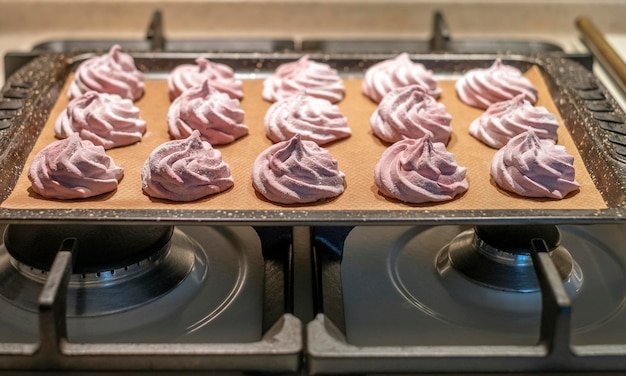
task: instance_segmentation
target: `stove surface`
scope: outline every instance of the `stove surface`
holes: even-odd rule
[[[316,233],[315,254],[321,312],[307,327],[308,360],[312,373],[378,373],[398,373],[419,371],[424,373],[515,374],[585,372],[597,375],[626,369],[623,335],[626,322],[624,279],[626,275],[626,258],[620,247],[626,232],[623,224],[615,225],[559,226],[563,246],[570,252],[578,267],[571,275],[572,280],[563,284],[545,243],[533,240],[530,254],[541,285],[541,293],[504,291],[478,283],[451,267],[441,270],[441,257],[454,239],[468,230],[467,226],[358,227]],[[337,241],[345,237],[344,245]]]
[[[541,316],[541,294],[537,292],[514,292],[486,286],[471,280],[452,265],[446,264],[442,271],[441,257],[446,257],[445,248],[455,237],[468,229],[462,226],[438,226],[434,227],[415,227],[355,228],[346,240],[342,265],[342,274],[346,312],[346,330],[348,343],[360,346],[446,345],[533,345],[539,341]],[[562,237],[561,245],[570,252],[576,263],[576,270],[564,283],[572,302],[572,345],[622,343],[622,335],[615,335],[617,328],[626,326],[626,256],[617,245],[626,240],[626,227],[594,225],[590,226],[558,226]],[[507,277],[511,280],[516,279],[516,274],[511,269]],[[369,305],[372,300],[382,304]]]
[[[263,279],[263,266],[260,243],[254,230],[248,227],[203,227],[183,226],[175,229],[165,257],[157,258],[152,265],[144,265],[140,273],[127,274],[117,278],[109,271],[87,275],[76,274],[70,282],[68,297],[68,340],[77,343],[202,343],[253,342],[261,339],[262,285],[257,282]],[[7,252],[5,245],[0,245],[1,283],[0,306],[0,336],[3,342],[36,343],[38,339],[38,296],[46,279],[31,274],[25,266],[19,267],[16,262]],[[187,273],[177,284],[161,295],[130,303],[167,277],[165,265],[169,256],[190,258]],[[125,271],[145,262],[141,261],[118,269],[118,275]],[[80,252],[90,252],[89,246],[82,245]],[[117,301],[121,306],[110,306]],[[36,237],[38,233],[32,232],[31,236]]]

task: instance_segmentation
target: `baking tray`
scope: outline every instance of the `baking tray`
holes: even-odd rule
[[[416,207],[397,205],[397,209],[385,210],[327,210],[316,207],[302,207],[274,206],[270,208],[234,210],[185,208],[174,205],[165,209],[75,209],[68,203],[67,208],[43,209],[0,208],[0,221],[93,221],[119,223],[161,221],[165,223],[266,224],[352,225],[365,223],[380,224],[386,223],[405,224],[419,222],[423,224],[497,222],[592,223],[621,220],[624,216],[626,162],[624,119],[624,113],[600,82],[589,72],[576,63],[561,57],[506,55],[501,57],[506,64],[514,65],[524,71],[537,67],[595,186],[601,195],[605,205],[591,209],[523,209],[440,209],[435,206]],[[0,162],[3,166],[0,172],[0,205],[9,197],[24,167],[26,160],[60,95],[65,95],[62,89],[73,69],[91,54],[69,55],[52,53],[40,56],[8,79],[3,91],[5,98],[1,103],[7,102],[18,109],[4,111],[14,115],[0,135]],[[209,59],[230,65],[244,79],[258,79],[268,75],[280,64],[298,59],[300,54],[283,53],[265,54],[259,53],[239,54],[202,54]],[[497,56],[491,55],[412,55],[413,59],[422,63],[441,77],[458,77],[469,69],[489,66]],[[192,63],[198,54],[172,53],[133,53],[137,66],[148,75],[165,77],[175,66],[185,63]],[[347,55],[313,55],[311,59],[330,63],[345,78],[360,78],[368,67],[381,60],[393,57],[387,54]],[[28,96],[18,99],[7,99],[6,92],[16,90],[27,92]]]

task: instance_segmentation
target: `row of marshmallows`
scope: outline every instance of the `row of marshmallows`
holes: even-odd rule
[[[375,169],[375,182],[382,194],[408,203],[418,203],[449,200],[468,189],[465,168],[459,167],[451,153],[445,147],[451,135],[451,117],[437,100],[441,93],[431,71],[411,60],[408,54],[404,53],[394,58],[377,63],[366,70],[361,92],[379,105],[370,120],[372,131],[380,139],[391,144],[381,157]],[[456,94],[465,104],[487,110],[470,125],[470,134],[488,146],[499,149],[491,163],[491,175],[501,188],[528,197],[545,197],[559,199],[580,188],[574,177],[573,157],[567,153],[564,147],[556,144],[558,123],[555,116],[542,107],[534,107],[538,92],[517,68],[505,65],[498,58],[490,68],[469,70],[456,83]],[[275,143],[298,133],[321,144],[349,136],[349,129],[336,108],[323,113],[334,113],[333,122],[319,116],[315,117],[321,124],[303,120],[310,107],[305,105],[307,95],[335,103],[343,98],[343,86],[337,72],[326,64],[310,61],[306,56],[297,61],[281,65],[264,83],[263,97],[270,101],[278,101],[269,110],[265,120],[266,133]],[[318,108],[331,108],[327,105],[318,104]],[[323,141],[315,134],[327,136]],[[276,107],[283,109],[278,117]],[[280,129],[280,136],[272,136]]]
[[[447,152],[446,146],[452,132],[451,117],[437,100],[441,93],[431,71],[411,60],[405,52],[396,57],[373,65],[366,71],[361,91],[379,105],[369,121],[374,135],[391,145],[383,154],[375,168],[375,182],[382,194],[408,203],[418,203],[449,200],[468,189],[465,168],[459,167],[452,154]],[[491,174],[499,187],[523,196],[561,199],[579,187],[574,178],[573,157],[568,154],[563,146],[556,145],[558,123],[555,116],[542,107],[534,107],[538,92],[517,68],[505,65],[498,58],[490,68],[469,70],[456,83],[456,94],[465,104],[488,110],[470,125],[470,132],[475,138],[498,150],[492,161]],[[296,62],[285,64],[277,69],[276,74],[264,82],[264,99],[290,102],[288,115],[266,117],[266,130],[279,128],[280,119],[289,119],[283,129],[302,120],[302,116],[294,117],[299,105],[305,101],[297,95],[304,90],[309,95],[333,102],[341,100],[343,95],[341,81],[336,71],[327,65],[310,61],[305,56]],[[311,124],[291,131],[310,137]],[[331,136],[329,129],[347,129],[344,124],[333,127],[327,126],[318,133]],[[347,137],[347,130],[341,137]]]
[[[468,184],[465,178],[466,169],[458,166],[453,155],[445,150],[452,131],[450,126],[452,118],[446,111],[445,106],[436,100],[440,92],[428,77],[433,74],[422,65],[411,61],[405,53],[396,58],[376,64],[369,69],[363,83],[363,91],[374,100],[381,98],[379,105],[371,120],[372,132],[384,141],[394,143],[384,153],[376,169],[376,183],[383,194],[404,201],[416,203],[425,202],[424,197],[431,197],[430,201],[449,200],[468,189]],[[500,188],[527,197],[542,197],[561,199],[580,188],[575,179],[574,158],[566,152],[565,147],[556,144],[558,123],[555,116],[542,107],[535,107],[538,92],[516,67],[504,65],[499,58],[491,66],[485,69],[474,69],[465,73],[455,84],[456,93],[460,100],[470,106],[487,110],[471,123],[469,129],[471,135],[490,147],[498,149],[491,162],[491,176]],[[419,82],[430,82],[426,86]]]
[[[33,191],[46,198],[63,199],[87,198],[114,191],[124,171],[105,153],[105,149],[129,145],[140,141],[146,129],[146,123],[139,118],[139,109],[132,103],[143,95],[143,74],[136,69],[132,57],[121,52],[119,46],[114,46],[108,54],[90,59],[79,66],[68,92],[71,101],[55,122],[55,135],[62,140],[50,144],[35,156],[28,172]],[[248,133],[237,98],[242,96],[241,85],[228,67],[199,59],[196,65],[181,65],[170,74],[170,97],[173,101],[168,114],[168,129],[173,140],[162,144],[150,154],[142,170],[142,187],[145,193],[152,197],[176,201],[191,201],[229,189],[234,184],[229,167],[221,158],[221,153],[210,145],[229,143]],[[330,153],[313,142],[294,136],[287,141],[266,150],[259,156],[253,168],[253,180],[256,189],[270,200],[282,203],[311,202],[341,194],[344,188],[344,177]],[[280,180],[284,172],[303,178],[294,192]],[[209,73],[209,79],[204,75],[200,85],[195,85],[193,76],[204,71]],[[288,159],[293,153],[302,159],[290,165]],[[212,67],[221,70],[219,78]],[[315,176],[305,176],[311,170]],[[279,168],[287,168],[282,174]]]
[[[297,61],[281,65],[264,83],[263,97],[269,101],[277,101],[267,113],[265,123],[268,137],[277,143],[259,156],[253,170],[254,187],[269,200],[282,203],[305,203],[335,196],[343,192],[343,175],[328,152],[318,146],[351,135],[346,120],[332,103],[340,101],[343,96],[343,84],[336,71],[325,64],[310,61],[306,56]],[[431,72],[411,61],[407,54],[376,64],[367,70],[362,91],[374,101],[382,100],[371,121],[374,134],[390,143],[403,141],[387,150],[376,167],[375,180],[382,194],[412,203],[448,200],[467,189],[465,169],[457,166],[453,156],[444,149],[451,132],[450,125],[451,118],[434,98],[440,94]],[[168,115],[170,135],[175,139],[189,138],[187,148],[200,142],[192,133],[199,130],[202,140],[214,144],[228,143],[248,133],[238,101],[243,95],[240,84],[229,67],[198,58],[197,65],[181,65],[170,74],[169,83],[170,98],[174,101]],[[458,96],[468,104],[483,107],[515,95],[512,107],[533,107],[525,99],[536,100],[536,92],[517,69],[505,66],[498,60],[490,69],[469,71],[457,84]],[[69,92],[70,96],[79,96],[81,90],[110,90],[136,100],[141,96],[143,81],[130,56],[122,54],[115,45],[107,55],[89,60],[79,67]],[[144,191],[151,196],[181,201],[189,201],[217,192],[210,175],[203,182],[193,181],[194,186],[206,185],[206,194],[188,195],[188,172],[172,170],[172,165],[193,165],[198,168],[197,156],[176,154],[180,160],[173,161],[164,150],[180,150],[180,143],[173,142],[156,149],[144,166]],[[106,147],[107,143],[93,138],[92,127],[74,126],[75,121],[61,115],[56,125],[57,136],[61,138],[75,132]],[[139,141],[145,128],[132,123],[140,122],[137,115],[122,126],[140,138],[119,137],[127,144]],[[212,157],[221,156],[208,145],[198,148],[200,157],[209,149]],[[127,102],[124,110],[113,117],[118,118],[133,113]],[[314,122],[302,118],[301,114],[315,113]],[[127,87],[121,83],[123,74],[129,77]],[[117,126],[111,133],[124,134]],[[85,119],[84,113],[74,119]],[[284,161],[291,161],[293,165],[286,166]],[[482,123],[493,124],[484,118]],[[535,145],[544,146],[538,139]],[[228,166],[219,170],[228,172]]]

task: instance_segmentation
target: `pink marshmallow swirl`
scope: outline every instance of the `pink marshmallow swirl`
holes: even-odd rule
[[[305,90],[294,95],[274,103],[267,111],[264,121],[266,134],[274,143],[291,139],[294,135],[299,134],[303,140],[310,140],[322,145],[351,136],[351,132],[346,119],[341,113],[338,107],[326,100],[309,96]]]
[[[209,143],[201,140],[199,131],[195,130],[188,138],[181,140],[175,140],[164,143],[155,149],[149,156],[142,169],[142,187],[144,192],[151,197],[170,200],[187,202],[224,191],[234,185],[229,166],[222,159],[220,151],[213,149]]]
[[[32,183],[31,187],[33,191],[46,198],[65,199],[87,198],[116,190],[120,179],[123,175],[123,169],[115,165],[111,157],[107,156],[103,147],[94,145],[91,141],[81,139],[78,134],[74,133],[67,138],[52,143],[35,155],[28,171],[28,177]]]
[[[418,84],[394,89],[385,96],[369,120],[373,133],[382,140],[391,143],[406,139],[418,139],[427,135],[435,142],[447,143],[452,132],[451,124],[452,116],[447,112],[444,104],[438,102],[432,97]]]
[[[96,145],[101,145],[106,149],[133,144],[140,141],[146,130],[146,122],[139,118],[139,109],[133,105],[131,100],[122,98],[117,95],[91,91],[72,100],[56,120],[55,125],[55,134],[57,138],[65,138],[74,133],[78,133],[82,139],[91,141]]]
[[[505,190],[527,197],[544,197],[558,199],[562,199],[569,193],[578,189],[579,185],[575,180],[575,170],[573,165],[574,157],[568,154],[563,146],[557,145],[551,140],[543,140],[537,137],[535,131],[531,129],[513,138],[495,154],[491,164],[491,175],[498,186]]]
[[[81,64],[76,70],[74,79],[69,89],[68,94],[69,98],[75,98],[80,96],[89,91],[95,91],[104,93],[115,94],[134,101],[138,99],[143,95],[144,89],[144,77],[143,73],[137,70],[135,66],[134,59],[129,55],[121,52],[121,47],[115,44],[111,49],[108,54],[91,58]]]
[[[362,92],[376,103],[380,102],[385,94],[396,88],[412,85],[420,85],[425,89],[428,94],[435,98],[439,98],[441,94],[441,90],[432,76],[432,71],[427,69],[421,64],[413,62],[407,53],[402,53],[395,58],[376,63],[367,70],[362,85]]]
[[[445,145],[437,142],[433,143],[428,135],[420,139],[407,139],[395,143],[385,150],[375,168],[375,182],[381,193],[386,196],[410,203],[416,203],[437,202],[450,200],[459,194],[465,192],[468,188],[468,182],[466,178],[466,168],[459,167],[453,155],[447,151]]]
[[[169,96],[172,101],[182,94],[182,92],[190,88],[201,85],[208,79],[210,85],[219,91],[227,94],[234,99],[243,99],[242,81],[235,78],[233,69],[226,65],[213,62],[203,58],[196,58],[196,65],[190,64],[184,64],[177,67],[171,72],[168,78],[168,82]]]
[[[490,68],[484,69],[474,69],[469,71],[455,83],[456,91],[460,99],[465,103],[471,106],[485,109],[494,103],[511,99],[519,95],[523,95],[525,99],[534,104],[537,100],[537,90],[533,85],[530,80],[523,76],[520,70],[512,66],[504,65],[499,57]]]
[[[188,138],[194,130],[198,130],[202,139],[213,145],[218,145],[230,143],[239,138],[248,134],[248,127],[243,123],[244,117],[244,111],[240,109],[240,102],[236,99],[231,99],[228,95],[213,88],[207,79],[202,85],[187,90],[170,105],[167,117],[170,136],[174,139],[181,139]]]
[[[262,95],[263,99],[272,102],[280,100],[304,90],[311,96],[327,100],[333,103],[337,103],[343,98],[345,90],[343,83],[336,70],[331,68],[328,64],[321,63],[310,60],[308,56],[304,56],[296,61],[280,65],[273,74],[264,81]]]
[[[559,126],[556,116],[552,114],[544,107],[535,107],[520,94],[513,99],[492,104],[482,115],[471,123],[469,129],[470,134],[487,145],[493,148],[499,149],[505,145],[510,139],[530,129],[534,131],[536,136],[542,139],[550,139],[556,142],[557,138],[557,130]]]
[[[254,164],[252,174],[253,186],[258,192],[270,201],[283,204],[297,204],[310,203],[340,195],[344,190],[344,174],[338,170],[338,165],[329,152],[312,141],[302,140],[298,134],[291,139],[272,145],[258,156]]]

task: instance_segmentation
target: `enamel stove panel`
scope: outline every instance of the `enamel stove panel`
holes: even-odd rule
[[[437,345],[533,345],[539,342],[541,315],[541,294],[537,291],[530,292],[510,291],[484,285],[469,278],[449,263],[442,262],[448,255],[444,252],[447,245],[459,235],[468,232],[463,226],[440,226],[436,227],[412,227],[356,228],[346,239],[342,269],[345,305],[347,342],[362,346]],[[574,272],[566,278],[566,289],[572,301],[572,344],[622,343],[622,337],[616,334],[616,328],[626,328],[626,258],[619,246],[626,238],[623,226],[559,226],[563,244],[576,262]],[[515,271],[504,276],[511,281],[515,278]]]

